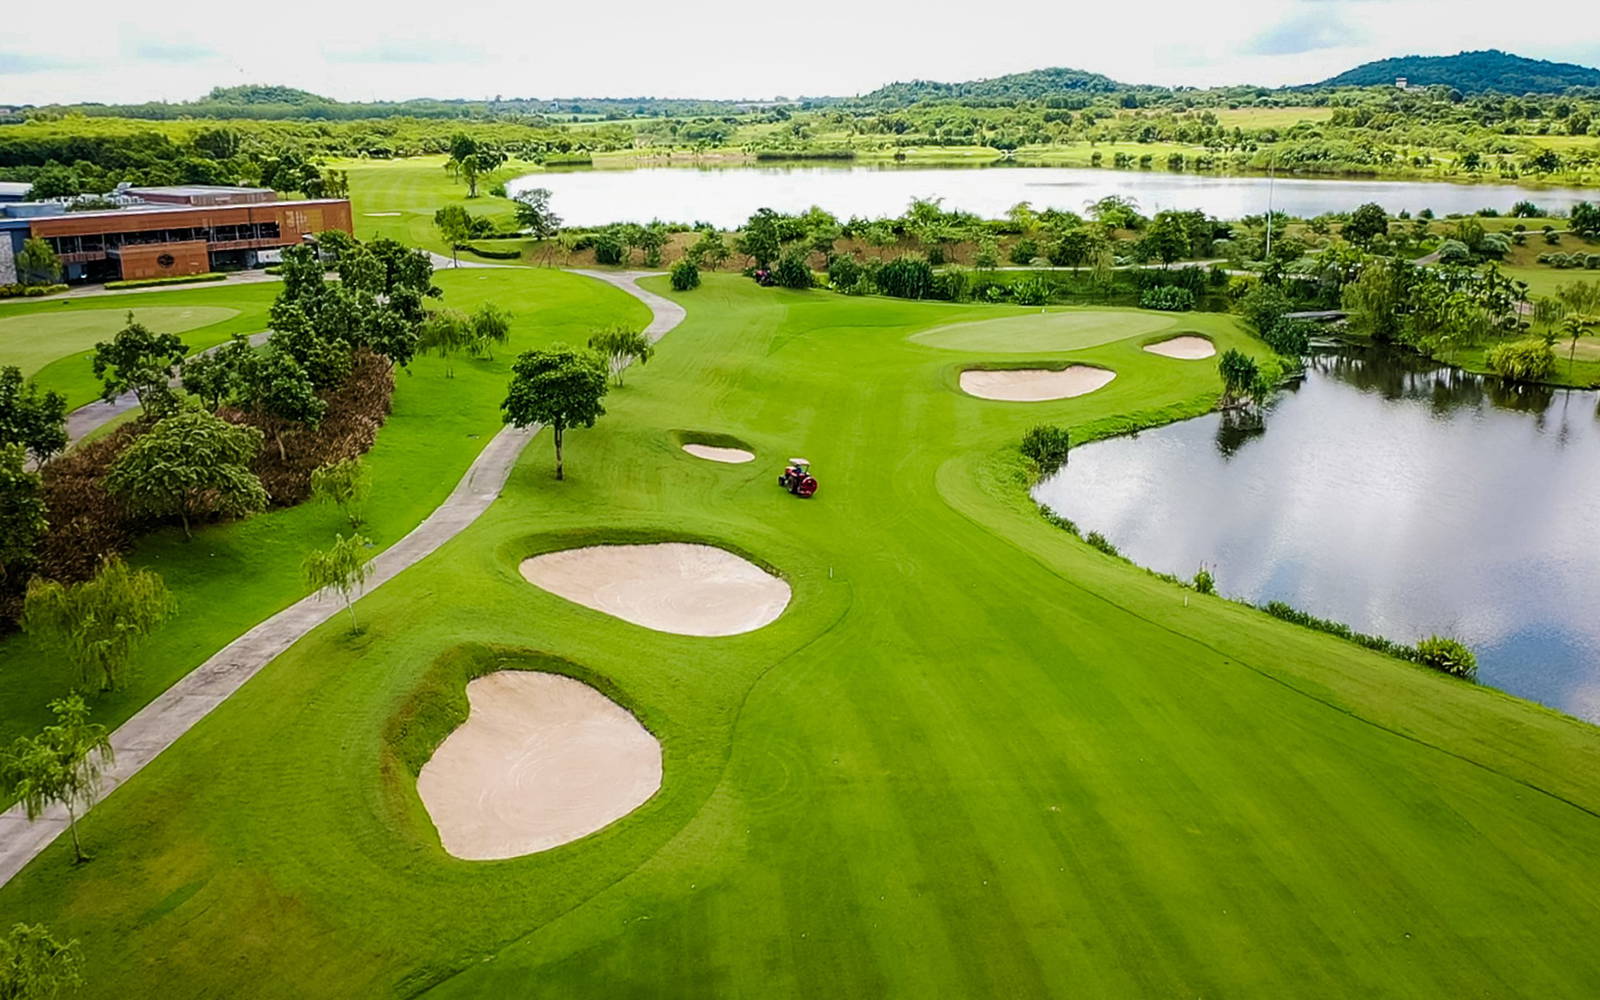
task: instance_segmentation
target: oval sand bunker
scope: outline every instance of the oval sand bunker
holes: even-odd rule
[[[739,464],[752,461],[755,457],[753,453],[744,449],[728,447],[724,447],[693,443],[688,443],[681,446],[683,451],[696,457],[712,461],[733,464]]]
[[[1142,347],[1144,351],[1166,357],[1184,360],[1197,360],[1213,357],[1216,353],[1215,344],[1203,337],[1191,335],[1183,335]]]
[[[530,583],[572,601],[657,631],[696,636],[726,636],[751,631],[773,622],[787,606],[791,592],[787,583],[740,557],[712,546],[682,542],[632,545],[603,545],[554,552],[523,560],[520,570]]]
[[[557,674],[508,670],[477,678],[468,683],[469,718],[443,741],[418,775],[418,792],[449,854],[468,860],[504,859],[546,850],[597,831],[638,808],[660,788],[662,772],[660,743],[629,712],[586,684]]]
[[[1103,387],[1116,377],[1111,370],[1081,365],[1075,365],[1062,370],[1035,369],[997,370],[968,369],[960,373],[960,388],[969,395],[986,399],[1008,401],[1046,401],[1083,395]]]

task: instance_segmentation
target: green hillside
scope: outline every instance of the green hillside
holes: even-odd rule
[[[1600,87],[1600,70],[1579,65],[1527,58],[1497,50],[1485,50],[1446,56],[1407,56],[1369,62],[1312,86],[1324,87],[1389,85],[1399,77],[1406,78],[1410,86],[1446,85],[1465,93],[1499,92],[1509,94],[1538,93],[1560,93],[1572,87]]]

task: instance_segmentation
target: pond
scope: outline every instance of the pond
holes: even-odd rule
[[[817,204],[841,218],[899,216],[914,197],[942,197],[946,209],[960,209],[993,219],[1018,202],[1081,212],[1087,203],[1115,194],[1133,198],[1145,214],[1164,208],[1201,209],[1218,218],[1235,219],[1267,210],[1269,179],[1257,176],[1224,176],[1153,171],[1008,166],[981,168],[778,166],[774,167],[594,169],[537,173],[508,182],[508,194],[537,186],[552,190],[552,208],[572,227],[627,221],[708,222],[725,229],[735,228],[762,206],[794,214]],[[1568,209],[1575,201],[1600,199],[1600,192],[1503,184],[1462,184],[1441,182],[1278,178],[1270,182],[1273,209],[1305,218],[1374,201],[1392,212],[1430,208],[1440,216],[1491,207],[1502,213],[1524,198],[1547,210]]]
[[[1136,563],[1188,579],[1203,564],[1215,574],[1220,593],[1257,603],[1279,599],[1312,614],[1407,643],[1436,632],[1462,638],[1478,655],[1480,681],[1600,723],[1600,394],[1588,391],[1516,388],[1390,351],[1348,349],[1309,358],[1306,379],[1274,400],[1259,427],[1240,428],[1219,413],[1075,449],[1066,467],[1035,487],[1035,498],[1088,531],[1100,531]]]

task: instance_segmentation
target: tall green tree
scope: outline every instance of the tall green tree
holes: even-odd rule
[[[92,580],[68,584],[36,577],[29,581],[22,615],[22,628],[41,642],[58,647],[76,668],[85,684],[98,673],[102,690],[114,690],[123,680],[135,649],[175,611],[175,603],[160,576],[149,570],[133,570],[120,557],[108,555]]]
[[[1366,247],[1379,237],[1388,234],[1389,222],[1387,214],[1380,206],[1374,203],[1367,203],[1360,206],[1352,212],[1349,219],[1343,226],[1341,232],[1345,239],[1358,246]]]
[[[1562,319],[1561,328],[1562,334],[1570,340],[1569,357],[1569,379],[1575,364],[1575,355],[1579,340],[1583,337],[1592,333],[1594,328],[1600,320],[1595,317],[1581,314],[1571,314]]]
[[[311,474],[312,497],[320,501],[334,504],[345,514],[352,528],[358,527],[362,520],[362,509],[371,489],[371,474],[361,457],[357,456],[318,467]]]
[[[736,239],[735,245],[738,252],[750,258],[756,267],[766,269],[781,254],[781,243],[779,229],[780,216],[771,208],[761,208],[749,218],[743,230]]]
[[[92,371],[103,385],[102,399],[109,403],[130,390],[148,415],[161,416],[176,406],[176,397],[170,385],[189,349],[176,334],[156,334],[134,318],[134,312],[128,311],[126,325],[111,341],[96,343],[92,359]]]
[[[371,573],[370,555],[371,541],[354,532],[348,539],[340,533],[334,542],[327,550],[315,550],[307,554],[302,564],[302,573],[307,585],[315,592],[333,591],[342,598],[350,618],[352,635],[360,629],[353,608],[353,602]]]
[[[516,194],[514,213],[518,225],[532,237],[538,240],[549,239],[559,234],[563,220],[550,208],[551,190],[544,188],[531,188]]]
[[[37,819],[50,805],[60,803],[67,810],[76,863],[86,861],[76,826],[77,815],[91,807],[98,796],[104,768],[114,763],[114,753],[105,726],[88,722],[88,710],[81,696],[75,694],[50,702],[49,707],[57,719],[36,737],[17,737],[0,766],[6,791],[22,803],[30,821]]]
[[[33,381],[24,379],[20,368],[13,366],[0,367],[0,446],[19,444],[39,463],[45,462],[65,448],[68,438],[65,427],[66,399],[55,391],[41,391]]]
[[[623,372],[634,361],[645,365],[653,354],[654,347],[650,340],[641,332],[624,327],[613,327],[595,333],[588,339],[587,346],[606,360],[608,369],[616,386],[621,387],[623,383]]]
[[[450,245],[453,265],[459,266],[458,247],[471,237],[473,224],[471,216],[464,207],[457,205],[447,205],[436,210],[434,217],[434,224],[440,236]]]
[[[470,340],[469,351],[473,356],[492,361],[494,357],[493,350],[495,345],[505,345],[509,339],[511,314],[492,303],[484,303],[467,318],[468,331]]]
[[[187,358],[181,368],[181,383],[185,391],[199,399],[214,411],[240,390],[245,372],[254,361],[255,351],[244,334],[235,334],[230,343]]]
[[[45,925],[15,923],[6,937],[0,939],[0,1000],[52,1000],[83,985],[81,954],[75,939],[63,944],[52,937]]]
[[[239,394],[241,401],[248,410],[269,420],[273,439],[281,461],[286,461],[285,435],[304,429],[316,429],[327,411],[327,402],[317,395],[316,388],[303,365],[287,352],[270,345],[268,349],[252,357],[239,374]]]
[[[62,265],[58,256],[48,242],[41,238],[33,237],[25,240],[23,246],[15,253],[14,264],[19,278],[24,285],[52,284],[59,281],[62,273]]]
[[[104,480],[108,491],[121,497],[134,513],[157,517],[180,517],[186,539],[192,539],[191,520],[212,515],[243,516],[265,509],[269,498],[250,466],[262,447],[262,433],[253,428],[232,424],[204,411],[186,410],[161,420],[123,451]]]
[[[457,310],[442,309],[429,312],[419,329],[418,348],[424,352],[437,355],[445,361],[445,376],[452,379],[454,374],[451,359],[455,354],[471,349],[474,341],[472,323],[466,315]]]
[[[37,547],[48,528],[41,476],[26,467],[26,454],[21,444],[0,444],[0,582],[8,581],[33,563]]]
[[[604,363],[595,354],[558,346],[550,349],[523,352],[514,363],[507,396],[501,405],[504,421],[520,428],[543,423],[551,428],[555,451],[555,479],[564,480],[563,447],[565,430],[574,427],[591,427],[605,411],[601,402],[608,388]]]

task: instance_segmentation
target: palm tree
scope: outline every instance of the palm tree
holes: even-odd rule
[[[1575,354],[1579,339],[1589,333],[1591,326],[1596,323],[1595,317],[1578,314],[1567,315],[1562,324],[1562,331],[1570,339],[1569,358],[1569,379],[1575,365]]]

